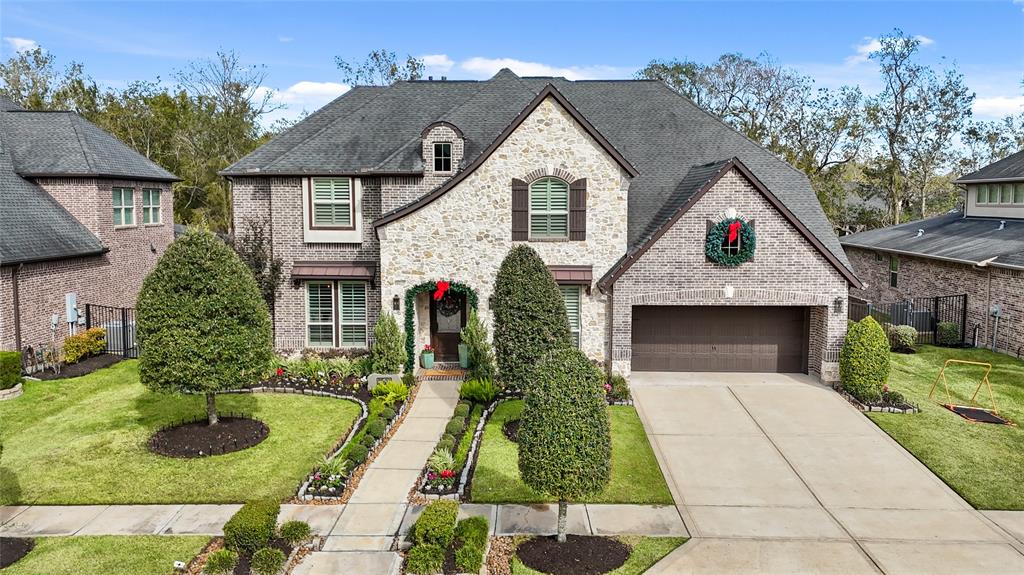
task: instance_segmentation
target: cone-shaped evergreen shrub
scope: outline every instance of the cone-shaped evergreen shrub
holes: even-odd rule
[[[890,373],[889,341],[882,327],[872,317],[868,316],[859,322],[849,327],[840,356],[840,380],[843,388],[853,396],[863,402],[870,403],[879,400]]]
[[[570,329],[564,303],[556,282],[540,256],[530,246],[518,245],[507,254],[498,271],[492,303],[494,318],[494,339],[500,382],[511,389],[525,390],[529,382],[530,373],[543,355],[552,350],[571,347]]]
[[[532,380],[526,391],[518,444],[520,474],[524,482],[536,491],[547,494],[559,500],[559,539],[564,542],[566,503],[570,500],[577,500],[600,491],[608,484],[611,471],[611,447],[610,426],[603,386],[604,376],[579,349],[565,348],[550,352],[537,366]]]
[[[383,374],[399,373],[405,364],[406,358],[405,340],[406,334],[399,327],[392,313],[382,312],[374,328],[374,342],[372,350],[373,372]]]
[[[250,271],[230,247],[208,230],[192,230],[176,240],[160,258],[155,268],[144,280],[136,308],[137,336],[141,351],[139,369],[141,382],[154,391],[206,393],[209,423],[217,423],[214,393],[257,382],[268,370],[272,358],[271,325],[266,304]]]

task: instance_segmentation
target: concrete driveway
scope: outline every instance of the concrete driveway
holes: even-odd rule
[[[803,375],[634,373],[631,380],[637,407],[684,520],[694,539],[667,557],[648,573],[986,573],[1024,573],[1024,546],[970,506],[924,466],[832,390]]]

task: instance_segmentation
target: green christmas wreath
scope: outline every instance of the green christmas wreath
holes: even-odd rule
[[[736,266],[749,260],[753,257],[756,246],[756,238],[753,227],[743,219],[735,218],[727,218],[712,226],[707,234],[705,246],[705,254],[711,261],[728,266]],[[731,242],[726,243],[734,224],[739,224],[736,233],[736,238]],[[738,240],[738,250],[726,249],[734,246]]]

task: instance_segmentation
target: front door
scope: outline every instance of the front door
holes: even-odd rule
[[[461,340],[460,335],[461,329],[466,325],[466,300],[464,296],[447,291],[440,301],[430,298],[430,318],[431,344],[435,350],[435,361],[450,362],[458,361],[458,346]]]

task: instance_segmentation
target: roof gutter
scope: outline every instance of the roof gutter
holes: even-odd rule
[[[988,183],[1020,182],[1024,181],[1024,176],[1018,176],[1014,177],[989,178],[977,179],[957,179],[952,183],[959,184]]]
[[[46,173],[18,172],[19,176],[26,179],[30,178],[34,179],[43,178],[84,178],[111,179],[132,180],[162,182],[177,182],[184,181],[183,179],[172,175],[172,178],[162,177],[133,175],[125,174],[91,173]]]
[[[933,255],[903,250],[858,244],[847,243],[843,243],[844,248],[849,247],[895,254],[950,262],[955,263],[971,265],[979,267],[986,267],[997,258],[992,258],[980,261],[975,261],[949,257]]]
[[[52,261],[85,257],[90,257],[107,254],[111,249],[108,247],[103,247],[102,249],[78,254],[55,256],[45,256],[14,261],[5,261],[0,263],[0,267],[10,267]]]

